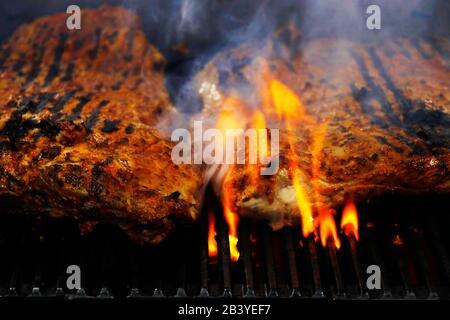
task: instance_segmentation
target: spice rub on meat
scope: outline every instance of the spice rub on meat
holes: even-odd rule
[[[178,223],[191,223],[198,215],[198,195],[202,181],[199,169],[189,165],[175,165],[171,160],[172,144],[153,128],[168,115],[175,112],[163,83],[165,60],[155,47],[149,44],[141,28],[137,15],[119,7],[103,6],[97,9],[83,9],[83,22],[81,30],[68,30],[66,26],[66,13],[43,17],[22,26],[2,45],[0,53],[0,195],[18,199],[30,213],[69,217],[82,221],[105,221],[113,223],[124,229],[131,238],[140,243],[158,243],[170,233]]]

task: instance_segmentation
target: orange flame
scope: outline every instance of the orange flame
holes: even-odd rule
[[[213,213],[209,211],[208,214],[208,256],[211,258],[216,259],[218,255],[218,251],[216,239],[215,222],[215,218]]]
[[[226,97],[223,103],[224,107],[220,111],[218,115],[216,125],[218,129],[225,133],[227,129],[239,129],[245,127],[245,121],[239,115],[243,109],[243,102],[237,98],[233,97]]]
[[[231,195],[231,189],[227,183],[228,178],[232,170],[228,170],[227,177],[223,185],[224,192],[223,193],[223,203],[224,217],[229,229],[229,235],[230,255],[231,261],[236,262],[239,258],[240,254],[237,247],[238,239],[237,227],[238,229],[239,218],[237,214],[232,210]]]
[[[356,239],[359,240],[359,234],[358,230],[359,226],[357,209],[355,204],[352,202],[348,202],[344,208],[341,221],[341,227],[345,234],[348,236],[352,233],[353,233]]]
[[[269,81],[269,86],[273,104],[278,117],[286,122],[287,129],[290,131],[293,127],[292,121],[295,119],[307,119],[307,118],[304,106],[299,97],[289,88],[277,80],[273,79]],[[304,183],[301,177],[301,172],[298,167],[294,146],[295,144],[293,140],[292,133],[288,132],[288,141],[292,160],[289,165],[292,176],[292,183],[296,194],[297,204],[300,214],[302,225],[302,232],[305,238],[315,231],[314,224],[313,213],[308,195],[304,187]]]
[[[276,113],[279,118],[291,119],[296,118],[302,118],[305,114],[303,105],[298,96],[286,86],[282,83],[277,80],[271,80],[269,85],[272,98]]]
[[[333,216],[333,210],[322,210],[318,217],[319,221],[320,237],[322,245],[326,247],[328,242],[331,241],[335,247],[339,249],[341,245],[340,240],[338,236],[336,225]]]

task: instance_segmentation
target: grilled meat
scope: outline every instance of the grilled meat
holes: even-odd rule
[[[240,214],[256,216],[270,220],[275,228],[298,221],[299,212],[296,194],[292,181],[296,166],[298,178],[312,210],[324,207],[337,208],[348,200],[367,200],[376,195],[391,192],[422,193],[450,191],[450,76],[449,62],[450,44],[446,39],[401,38],[377,44],[364,44],[332,39],[317,39],[302,43],[302,51],[291,34],[282,41],[277,38],[258,48],[246,45],[220,53],[196,75],[195,82],[202,95],[204,105],[203,118],[214,117],[223,106],[225,96],[237,96],[249,106],[265,105],[264,94],[272,78],[295,92],[302,102],[297,110],[289,115],[287,121],[280,121],[276,118],[273,95],[268,108],[262,107],[270,127],[280,127],[280,168],[277,174],[270,176],[260,176],[255,183],[251,166],[235,165],[227,178],[225,188],[231,188],[232,201]]]
[[[83,9],[82,30],[66,30],[66,13],[43,17],[20,27],[2,47],[0,61],[0,195],[19,199],[28,211],[38,214],[72,217],[81,221],[104,221],[116,224],[125,230],[132,239],[142,243],[158,243],[179,223],[194,221],[197,215],[197,194],[201,186],[201,178],[198,170],[192,166],[172,164],[171,157],[172,144],[162,137],[153,127],[168,115],[175,113],[163,84],[164,58],[145,38],[136,15],[119,7],[103,6],[98,9]]]

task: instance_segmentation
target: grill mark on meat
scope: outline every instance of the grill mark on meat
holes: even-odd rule
[[[51,118],[53,120],[58,120],[63,117],[63,114],[59,112],[63,109],[67,102],[69,102],[71,98],[75,95],[76,91],[69,91],[71,92],[67,92],[63,97],[62,96],[59,100],[53,107],[50,111],[51,111],[53,115]]]
[[[8,47],[4,48],[2,48],[4,49],[0,51],[3,53],[1,57],[0,58],[0,69],[2,69],[4,64],[7,60],[7,59],[10,55],[11,51],[12,50]]]
[[[109,100],[102,100],[98,105],[98,106],[93,109],[89,117],[86,122],[86,128],[89,130],[87,131],[91,131],[93,127],[94,127],[98,120],[98,118],[102,109],[109,103]]]
[[[164,59],[157,49],[150,45],[135,20],[139,18],[119,7],[106,6],[102,9],[85,9],[86,22],[84,32],[68,32],[62,28],[53,29],[52,25],[64,26],[66,14],[60,13],[52,17],[42,18],[21,27],[5,44],[13,49],[1,71],[5,76],[2,82],[4,91],[3,118],[0,125],[0,182],[3,194],[9,194],[34,210],[38,216],[56,213],[70,219],[85,218],[94,221],[104,220],[118,225],[133,239],[141,243],[158,243],[175,228],[167,216],[177,215],[187,222],[193,221],[197,213],[196,193],[201,187],[201,173],[189,166],[175,166],[169,161],[171,143],[159,135],[153,124],[158,122],[152,111],[163,105],[163,111],[175,110],[170,104],[161,74],[156,74],[151,67]],[[44,84],[55,56],[61,31],[68,35],[56,74],[46,88]],[[135,29],[134,43],[131,47],[132,61],[126,62],[123,58],[128,52],[126,35],[129,29]],[[155,190],[152,198],[140,196],[136,191],[142,189],[141,181]],[[19,78],[13,68],[23,51],[25,63],[20,71],[25,74]],[[23,86],[32,67],[36,67],[31,85]],[[122,95],[110,89],[123,78],[123,83],[120,88]],[[100,44],[95,44],[95,28],[101,28]],[[136,128],[132,134],[126,134],[125,127],[132,123]],[[110,44],[106,36],[116,32],[115,43]],[[130,88],[140,79],[144,81],[137,91]],[[44,35],[41,27],[42,19],[49,22]],[[54,35],[50,45],[46,47],[46,35]],[[43,48],[43,58],[40,64],[35,63]],[[121,151],[122,157],[114,160],[118,147]],[[150,170],[146,159],[157,164]],[[108,105],[100,108],[103,100],[111,100]],[[164,198],[175,190],[180,193],[177,200],[177,194]],[[101,139],[90,139],[88,134],[93,134]],[[158,144],[158,148],[149,149],[149,145]],[[102,159],[114,159],[107,165]],[[4,59],[4,51],[0,50],[0,59]],[[76,89],[71,98],[67,94]],[[66,118],[78,118],[72,122]],[[119,110],[126,105],[130,106],[124,110]],[[86,122],[91,129],[87,131]],[[141,73],[147,76],[141,79]],[[98,92],[96,86],[103,89]]]
[[[132,51],[134,44],[135,34],[134,30],[130,30],[127,35],[127,52],[124,56],[124,59],[129,62],[132,61],[133,58]]]
[[[410,37],[409,41],[413,47],[417,50],[422,57],[423,59],[427,60],[431,59],[431,55],[425,51],[421,44],[419,39],[415,37],[411,38]]]
[[[353,56],[358,64],[364,79],[370,89],[369,92],[371,98],[378,100],[382,108],[383,113],[388,121],[388,124],[381,118],[371,114],[370,106],[364,108],[364,109],[374,121],[374,124],[379,126],[380,128],[385,129],[390,125],[400,128],[403,128],[408,135],[416,137],[416,132],[411,127],[404,123],[396,116],[391,106],[383,89],[375,83],[375,80],[369,72],[365,62],[359,55],[353,52]],[[394,137],[401,142],[409,146],[413,151],[415,153],[419,154],[424,152],[423,148],[410,141],[406,138],[396,134]],[[367,98],[361,101],[357,101],[362,105],[367,104]],[[377,68],[375,61],[373,65]],[[397,153],[398,149],[393,148]]]
[[[25,63],[25,54],[23,53],[21,53],[18,60],[16,62],[13,66],[13,70],[20,76],[22,76],[25,74],[22,71],[22,69]]]
[[[50,102],[53,100],[56,94],[52,92],[48,92],[50,93],[43,93],[39,95],[38,102],[32,111],[35,113],[38,113],[42,111],[48,104]]]
[[[67,33],[61,33],[59,37],[58,45],[55,49],[53,61],[49,68],[48,73],[45,79],[44,85],[46,86],[50,84],[51,82],[59,73],[60,64],[61,60],[67,40],[68,36]]]
[[[399,147],[396,146],[387,141],[384,137],[380,136],[379,136],[374,137],[381,143],[388,146],[398,153],[400,153],[400,154],[404,152],[403,148]]]
[[[94,48],[88,51],[88,54],[91,60],[94,60],[97,56],[100,46],[100,42],[102,29],[99,27],[97,28],[96,28],[94,36],[96,38],[94,39],[95,43]]]
[[[71,80],[72,80],[72,75],[74,70],[75,64],[72,62],[70,62],[67,67],[65,71],[64,75],[61,79],[61,81],[67,82]]]
[[[411,55],[409,51],[405,49],[402,43],[397,39],[396,39],[391,40],[395,43],[397,49],[400,49],[401,54],[405,56],[406,59],[411,59]]]
[[[405,131],[410,134],[413,134],[425,143],[425,144],[430,145],[430,141],[421,134],[418,134],[423,126],[440,126],[446,128],[448,128],[450,124],[450,116],[447,114],[439,110],[434,110],[427,108],[423,101],[412,101],[406,97],[402,91],[397,87],[385,68],[383,63],[378,55],[373,48],[369,48],[368,51],[371,58],[379,73],[385,81],[389,89],[394,95],[402,110],[404,122]],[[418,106],[419,110],[413,109],[414,104]],[[419,130],[414,130],[414,125],[419,126]],[[450,146],[445,147],[450,149]]]
[[[438,44],[436,39],[432,37],[422,37],[423,41],[427,42],[440,56],[443,61],[444,59],[444,65],[445,63],[447,67],[450,67],[450,53],[447,49],[443,47]]]
[[[91,93],[88,94],[79,98],[79,102],[73,109],[71,113],[67,118],[67,120],[71,121],[79,117],[81,113],[83,108],[87,103],[91,101],[93,94]]]
[[[30,71],[27,76],[25,83],[28,84],[32,82],[39,74],[41,70],[41,63],[44,55],[45,49],[42,47],[41,47],[38,52],[37,58],[33,61],[31,70]]]
[[[395,114],[390,103],[389,102],[383,90],[380,86],[376,84],[374,78],[371,76],[366,64],[362,58],[353,51],[353,54],[360,69],[363,77],[365,81],[371,90],[370,91],[372,97],[378,100],[382,108],[384,114],[392,125],[397,126],[397,127],[401,125],[401,121]]]
[[[364,62],[360,56],[354,52],[352,52],[354,60],[355,60],[358,66],[362,76],[367,85],[367,86],[360,89],[356,88],[354,84],[351,85],[352,94],[355,100],[359,103],[361,111],[365,114],[369,116],[373,124],[378,126],[381,128],[387,128],[388,124],[384,120],[384,119],[377,116],[370,102],[370,100],[374,99],[378,100],[384,111],[386,114],[386,109],[389,109],[391,107],[384,107],[384,103],[380,99],[380,90],[374,83],[371,77],[370,77],[368,69]],[[393,120],[389,118],[389,114],[386,119]]]

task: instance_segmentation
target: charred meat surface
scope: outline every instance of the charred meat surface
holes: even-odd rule
[[[234,165],[225,187],[231,188],[232,202],[240,214],[255,216],[270,220],[275,228],[298,221],[298,193],[293,185],[293,176],[297,175],[308,206],[315,212],[322,207],[337,208],[349,200],[367,200],[376,195],[394,192],[420,194],[433,192],[446,193],[450,192],[450,71],[447,56],[441,53],[450,51],[450,42],[446,39],[432,40],[425,38],[408,39],[400,38],[380,43],[366,44],[334,39],[314,39],[295,45],[301,38],[290,39],[288,46],[276,37],[256,49],[254,45],[247,44],[220,53],[197,74],[194,81],[204,103],[203,118],[215,117],[232,96],[247,105],[247,109],[258,108],[264,112],[268,127],[280,128],[280,168],[274,176],[260,176],[255,183],[253,167],[245,165]],[[299,102],[295,110],[287,112],[282,120],[275,110],[286,101],[286,93],[298,97]],[[284,88],[284,92],[273,92],[279,87]]]
[[[3,64],[0,70],[0,195],[16,198],[32,213],[71,217],[81,221],[105,221],[119,225],[133,239],[142,243],[158,243],[170,233],[178,223],[189,223],[197,217],[197,194],[201,186],[201,176],[196,168],[186,165],[175,165],[171,160],[172,144],[153,128],[167,116],[175,112],[163,83],[163,73],[161,67],[166,62],[161,54],[147,42],[136,15],[119,7],[103,6],[97,9],[84,9],[82,30],[67,30],[66,25],[66,13],[43,17],[20,27],[2,46],[1,52]]]

